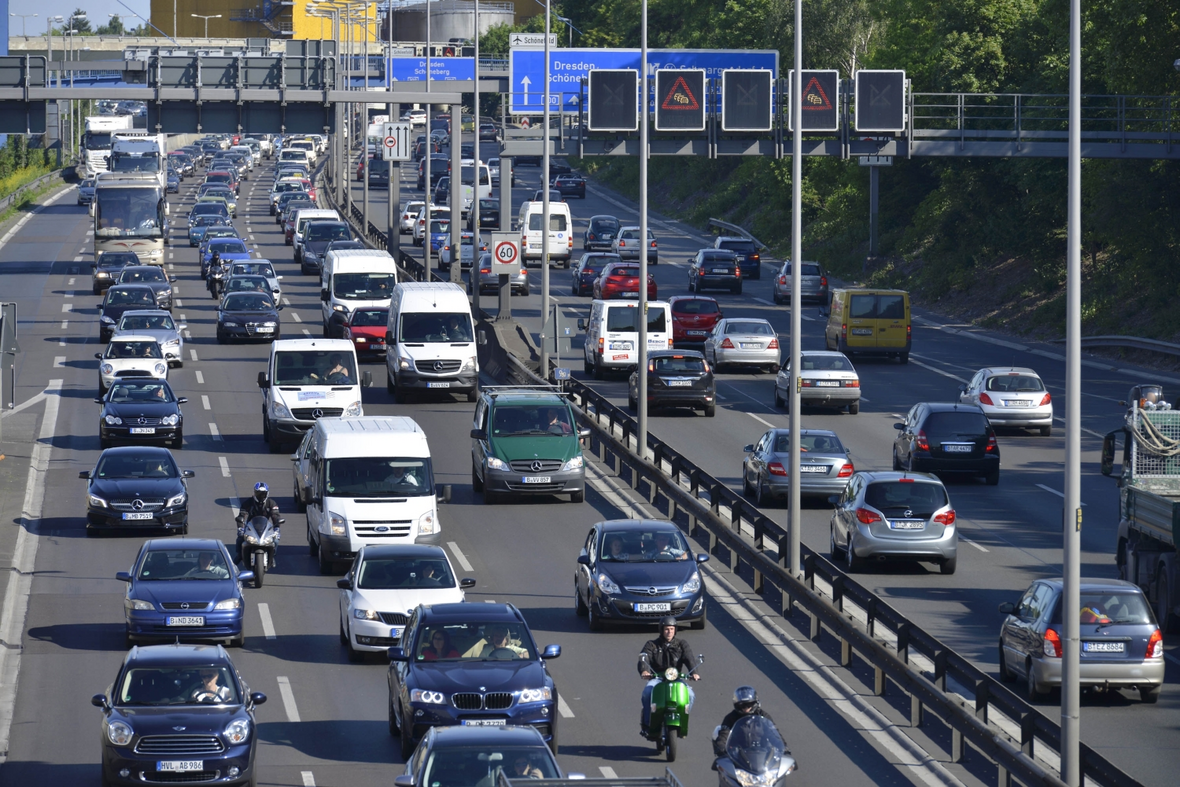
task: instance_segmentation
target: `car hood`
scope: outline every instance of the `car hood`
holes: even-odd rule
[[[249,261],[251,258],[249,252],[222,252],[220,255],[220,259],[223,263],[231,261]],[[206,261],[211,261],[212,257],[212,252],[205,251]]]
[[[677,561],[630,563],[600,561],[597,568],[612,577],[619,586],[642,587],[679,585],[688,580],[696,570],[697,564],[691,560]]]
[[[158,603],[171,602],[194,602],[191,609],[203,612],[202,603],[213,603],[238,596],[235,579],[215,580],[177,579],[156,581],[136,581],[131,587],[133,597]]]
[[[352,608],[367,609],[382,612],[408,613],[420,605],[428,606],[438,604],[463,602],[464,598],[463,590],[457,587],[451,588],[394,589],[387,590],[360,589],[353,595]]]
[[[125,403],[107,403],[104,410],[105,414],[116,415],[124,419],[133,418],[140,416],[159,418],[180,412],[177,404],[164,402],[158,403],[136,401]]]
[[[493,437],[492,444],[497,456],[506,461],[538,459],[555,459],[563,462],[573,457],[579,451],[579,442],[576,434],[566,435],[547,434],[513,436],[507,437]]]
[[[135,329],[133,332],[136,335],[150,336],[163,346],[167,342],[174,341],[179,339],[179,334],[176,330],[154,329]],[[117,332],[115,338],[121,335]],[[133,333],[130,330],[125,333]]]
[[[512,691],[527,688],[538,688],[546,685],[546,673],[540,662],[528,660],[490,660],[486,661],[450,662],[411,662],[414,675],[414,687],[442,692],[448,694],[461,691],[478,690],[487,692]]]
[[[203,734],[220,735],[234,718],[250,718],[242,705],[214,707],[190,706],[155,707],[115,707],[115,716],[120,716],[129,723],[137,736],[158,735],[198,735]]]
[[[96,479],[92,481],[90,491],[100,496],[114,498],[157,498],[173,496],[185,490],[180,478],[118,478],[116,479]]]

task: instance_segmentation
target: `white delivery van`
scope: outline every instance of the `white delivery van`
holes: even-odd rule
[[[450,500],[450,485],[438,489],[434,482],[430,450],[425,433],[413,419],[402,416],[371,416],[354,418],[327,418],[317,421],[300,449],[307,454],[307,487],[300,492],[307,505],[307,538],[313,553],[317,554],[321,574],[341,573],[363,545],[436,544],[441,540],[437,504]]]
[[[308,222],[315,220],[320,221],[343,221],[336,210],[316,208],[301,208],[293,215],[293,229],[292,244],[295,250],[295,260],[299,262],[302,239]]]
[[[363,415],[361,388],[371,385],[371,373],[367,371],[359,375],[354,347],[351,342],[343,339],[289,339],[273,341],[266,371],[259,372],[258,385],[262,394],[263,436],[273,454],[289,449],[322,417],[358,417]]]
[[[639,303],[631,301],[593,300],[589,318],[579,318],[579,328],[586,331],[584,347],[584,371],[600,380],[606,370],[633,370],[638,365],[639,351]],[[648,301],[647,306],[647,344],[649,351],[672,349],[672,324],[670,304],[662,301]]]
[[[550,261],[561,261],[564,268],[569,268],[573,246],[573,236],[572,217],[567,203],[550,201],[549,251]],[[521,206],[518,216],[517,227],[521,233],[521,250],[526,266],[530,260],[539,261],[542,256],[542,247],[543,203],[539,201],[526,201]]]
[[[462,159],[461,164],[461,180],[460,191],[462,211],[465,219],[471,207],[475,202],[476,184],[476,170],[478,167],[478,194],[481,199],[492,199],[492,187],[490,170],[487,164],[473,159]]]
[[[403,282],[396,285],[391,302],[386,335],[387,387],[399,403],[406,403],[411,391],[439,390],[465,393],[469,402],[476,402],[479,374],[473,322],[467,294],[459,284],[448,282]]]
[[[338,330],[347,322],[353,310],[366,308],[388,308],[397,282],[397,268],[395,260],[386,250],[345,249],[328,251],[321,272],[321,292],[322,314],[325,336],[341,335]]]

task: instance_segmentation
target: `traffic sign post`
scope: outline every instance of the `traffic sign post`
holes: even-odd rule
[[[722,72],[721,123],[722,131],[766,132],[772,130],[772,105],[773,73],[768,70],[728,69]]]
[[[411,123],[384,123],[382,146],[383,160],[391,162],[396,161],[409,161],[411,157]]]
[[[655,75],[655,130],[660,131],[702,131],[706,128],[705,69],[659,69]]]
[[[591,131],[624,132],[634,132],[639,126],[638,98],[639,71],[630,69],[596,69],[588,73],[587,127]]]
[[[14,371],[16,355],[20,350],[17,338],[17,303],[0,303],[0,409],[6,410],[13,409],[15,402],[15,375]]]
[[[803,69],[802,74],[802,131],[834,132],[839,130],[838,96],[839,73],[837,70],[811,70]],[[795,103],[792,99],[788,104],[788,130],[794,131],[794,109]],[[790,69],[789,74],[793,85],[794,70]]]
[[[855,73],[855,127],[857,132],[879,132],[902,133],[906,127],[906,109],[905,104],[906,82],[904,70],[862,70]]]

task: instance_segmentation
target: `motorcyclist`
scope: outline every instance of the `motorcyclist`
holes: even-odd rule
[[[218,279],[221,272],[221,261],[219,251],[213,251],[207,276],[207,286],[213,298],[217,298],[218,294]]]
[[[743,717],[753,715],[762,716],[774,725],[774,720],[762,707],[758,699],[756,690],[750,686],[740,686],[735,690],[733,701],[734,709],[726,715],[720,725],[714,732],[713,744],[715,757],[726,757],[726,746],[730,732],[735,724]]]
[[[639,676],[649,679],[642,693],[641,733],[647,738],[651,709],[651,698],[654,687],[660,681],[655,675],[661,675],[669,668],[687,671],[691,680],[696,681],[700,679],[690,648],[685,641],[676,637],[677,622],[675,617],[667,616],[659,621],[659,636],[645,643],[641,652],[638,666]],[[695,696],[689,687],[689,709]]]
[[[240,564],[242,560],[242,549],[244,542],[244,524],[256,517],[265,517],[270,519],[274,527],[276,542],[280,535],[280,512],[277,503],[268,496],[269,490],[266,482],[258,482],[254,487],[253,496],[241,508],[235,520],[238,528],[238,534],[236,542],[235,562]],[[277,566],[277,549],[276,558],[271,567]]]

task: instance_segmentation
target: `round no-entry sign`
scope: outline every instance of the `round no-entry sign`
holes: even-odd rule
[[[511,265],[516,262],[518,255],[518,251],[515,244],[510,241],[502,241],[495,244],[494,253],[497,260],[501,264]]]

